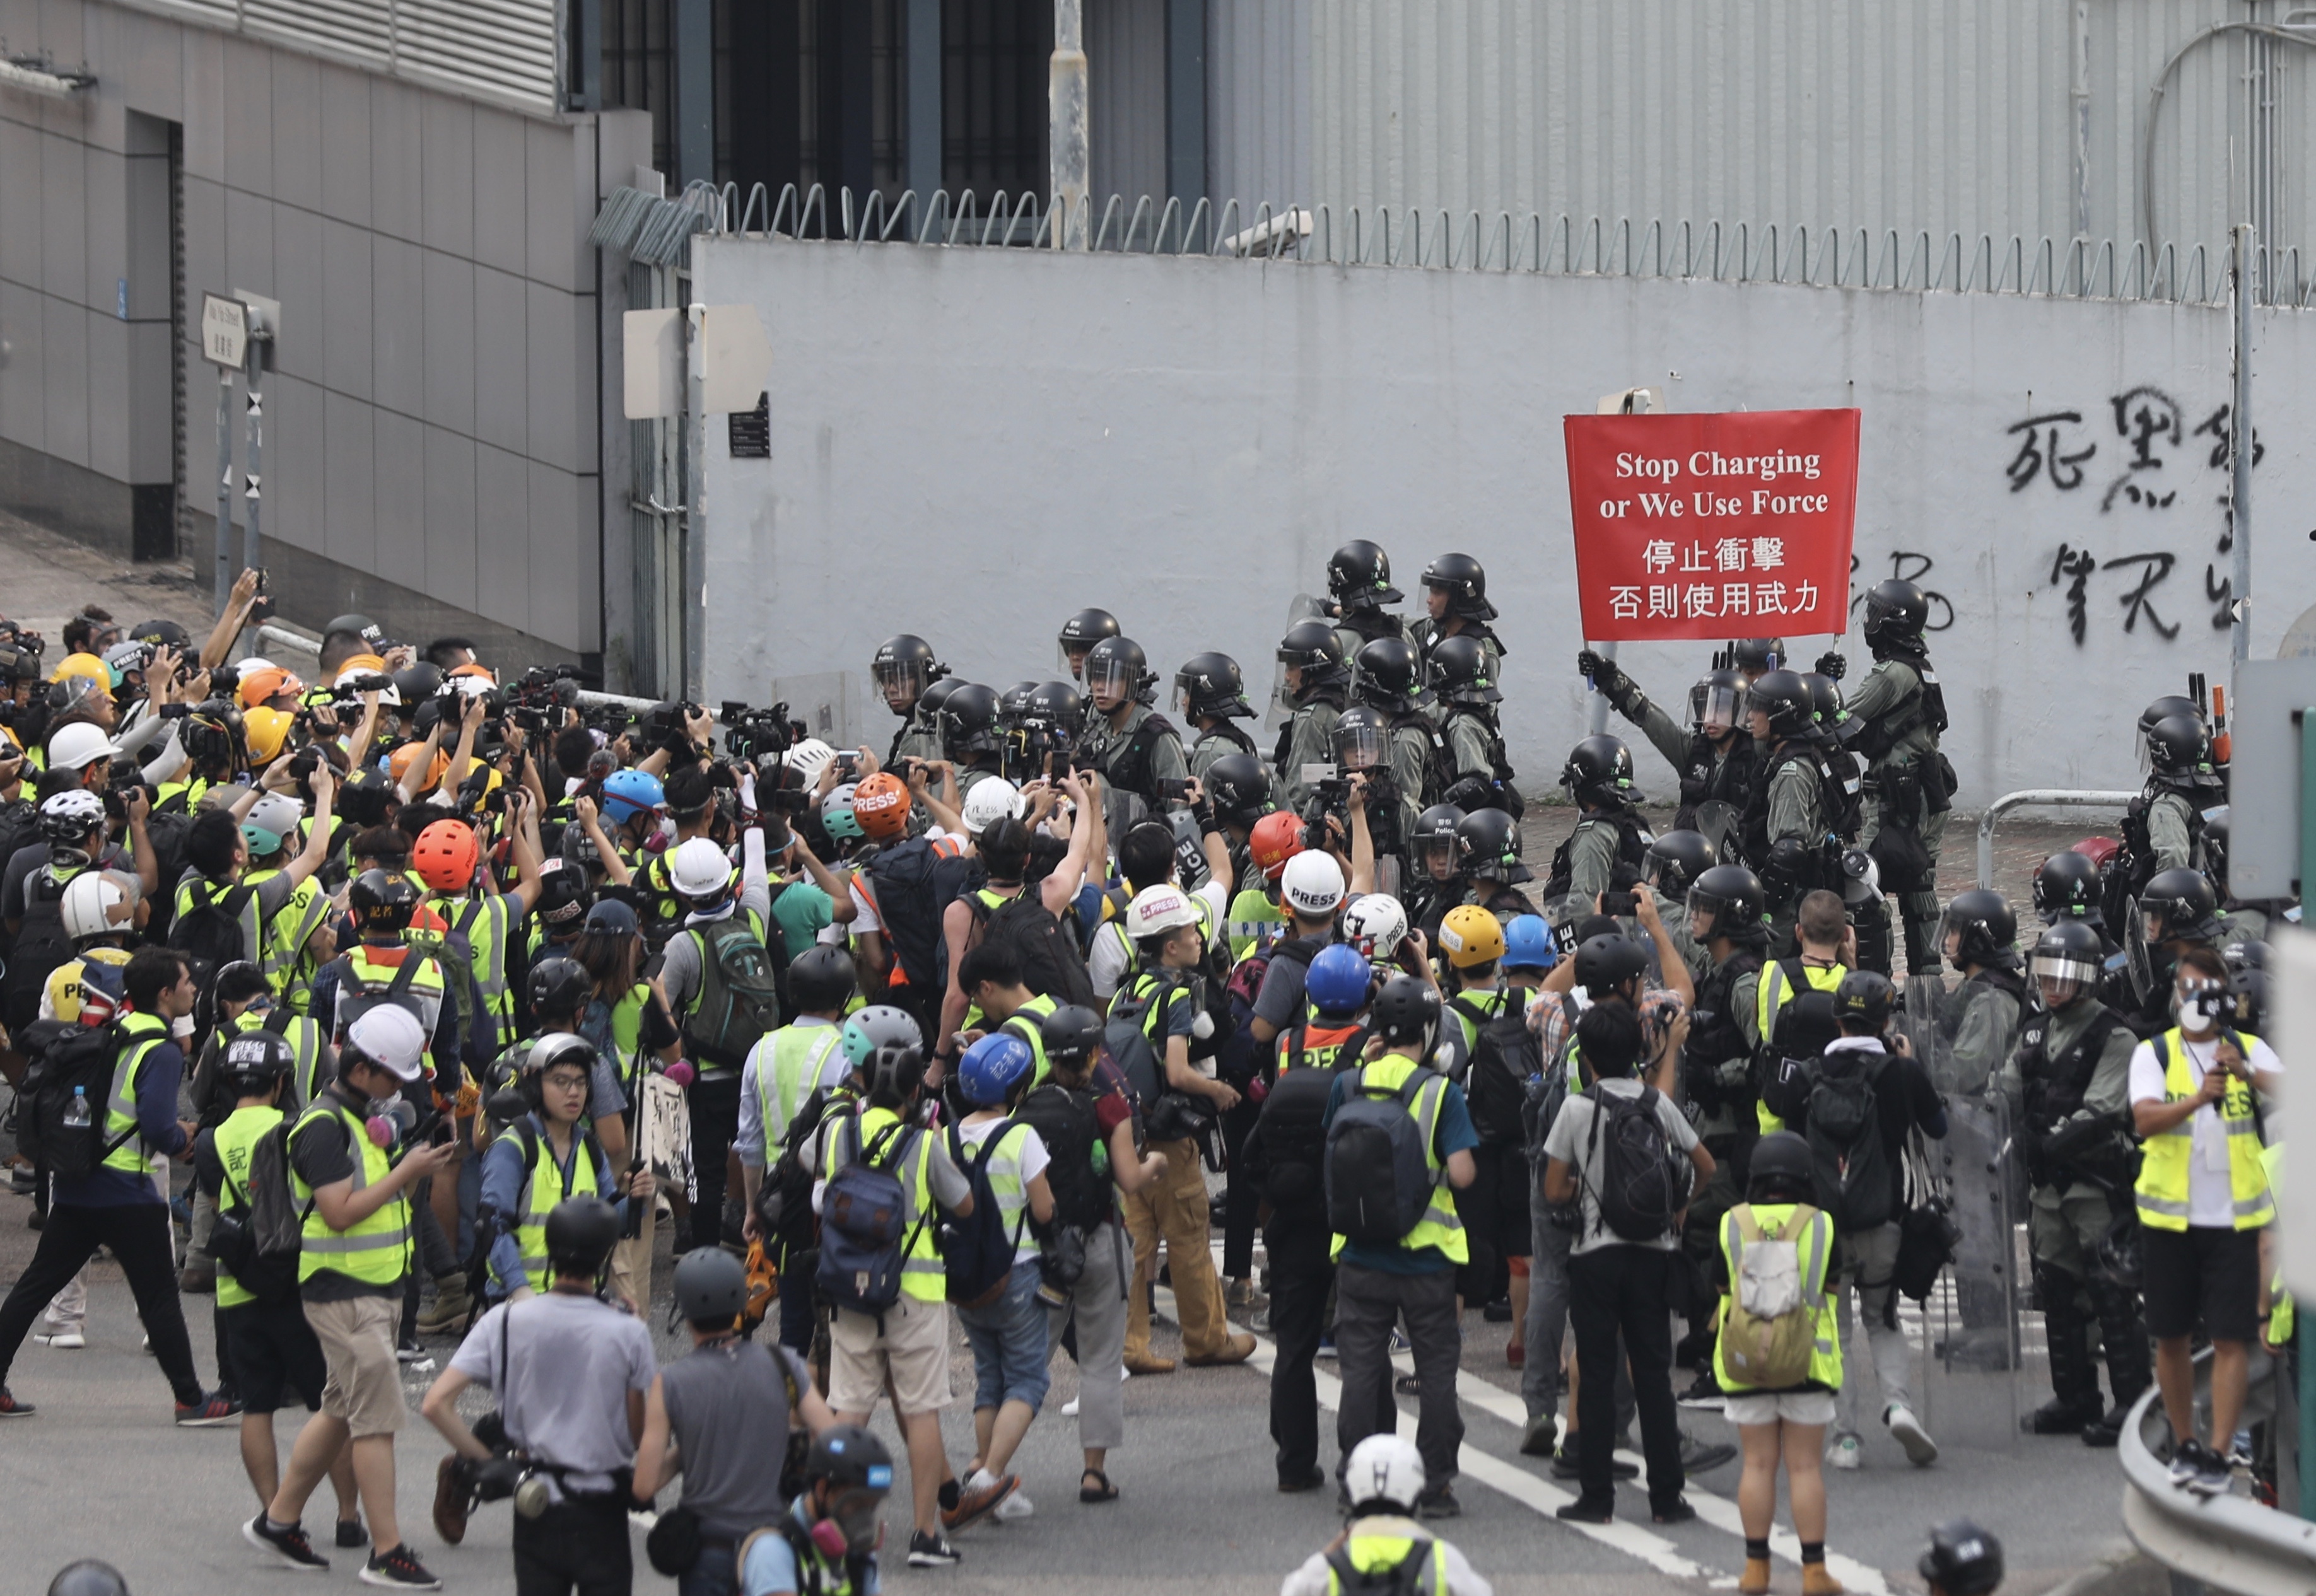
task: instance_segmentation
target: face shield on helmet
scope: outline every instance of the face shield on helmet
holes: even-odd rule
[[[1139,687],[1139,672],[1123,651],[1103,650],[1087,654],[1082,665],[1086,692],[1100,705],[1106,703],[1112,707],[1132,697]]]
[[[1745,726],[1749,695],[1743,678],[1733,671],[1716,671],[1694,685],[1689,696],[1691,725],[1710,734],[1724,734]]]
[[[913,652],[896,653],[889,657],[882,653],[872,662],[872,677],[877,690],[889,707],[900,711],[914,704],[940,668]]]
[[[2135,728],[2135,754],[2138,767],[2142,776],[2151,774],[2154,767],[2154,752],[2150,744],[2150,734],[2158,724],[2173,717],[2185,716],[2203,724],[2203,712],[2192,698],[2174,695],[2158,697],[2150,703],[2142,713]]]
[[[1418,835],[1413,843],[1414,861],[1419,874],[1432,881],[1444,882],[1454,879],[1459,861],[1460,847],[1458,838],[1451,829],[1444,834],[1436,832]]]
[[[1356,710],[1346,713],[1338,723],[1333,737],[1336,762],[1342,772],[1371,770],[1385,763],[1388,728],[1380,716]]]
[[[2045,1005],[2054,1009],[2070,1003],[2087,991],[2094,989],[2101,973],[2101,962],[2090,950],[2072,945],[2067,941],[2046,936],[2038,941],[2030,957],[2030,975],[2039,984]]]

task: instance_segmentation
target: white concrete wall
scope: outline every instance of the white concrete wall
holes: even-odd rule
[[[2224,681],[2229,642],[2205,590],[2207,566],[2223,580],[2224,474],[2201,427],[2228,396],[2224,313],[2152,305],[1036,253],[699,241],[700,298],[756,305],[776,350],[770,461],[734,461],[711,426],[706,480],[708,696],[761,697],[769,678],[842,668],[861,671],[881,636],[919,631],[961,674],[999,686],[1052,672],[1055,627],[1082,605],[1111,607],[1166,676],[1189,652],[1218,646],[1239,657],[1260,696],[1295,593],[1318,589],[1328,552],[1352,536],[1384,542],[1407,590],[1431,555],[1459,548],[1486,562],[1507,642],[1505,719],[1515,761],[1530,785],[1547,785],[1584,718],[1560,418],[1629,383],[1662,382],[1681,411],[1857,404],[1865,415],[1857,546],[1861,584],[1902,568],[1942,597],[1933,645],[1955,723],[1946,742],[1972,802],[2018,787],[2133,785],[2132,727],[2142,704],[2201,669]],[[2257,411],[2267,451],[2255,477],[2256,652],[2264,656],[2316,594],[2316,554],[2304,513],[2316,476],[2306,422],[2316,318],[2281,312],[2259,317]],[[1652,693],[1680,704],[1707,651],[1692,645],[1632,645],[1626,664]],[[2151,439],[2142,470],[2113,400],[2135,390],[2178,430]],[[2080,462],[2027,470],[2020,422],[2060,412],[2058,455]],[[2061,547],[2093,556],[2075,639]],[[2136,616],[2128,602],[2148,555],[2170,566]],[[1655,791],[1669,791],[1670,769],[1636,749]],[[2037,458],[2050,455],[2048,422],[2031,430]],[[1794,640],[1807,659],[1829,640]]]

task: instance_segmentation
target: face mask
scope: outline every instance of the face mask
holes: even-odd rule
[[[172,1021],[169,1029],[169,1035],[174,1041],[182,1042],[187,1040],[193,1034],[195,1028],[194,1022],[191,1015],[181,1015]]]
[[[881,1537],[880,1510],[882,1494],[860,1491],[841,1501],[833,1520],[824,1520],[815,1526],[815,1543],[819,1541],[819,1530],[824,1525],[835,1530],[845,1552],[861,1556],[876,1549]]]
[[[2185,1025],[2196,1030],[2213,1030],[2233,1015],[2232,996],[2222,989],[2207,988],[2179,997],[2176,1004],[2178,1016]]]

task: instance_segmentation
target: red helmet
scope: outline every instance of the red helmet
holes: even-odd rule
[[[410,865],[431,890],[445,893],[465,892],[473,885],[480,848],[474,830],[460,820],[447,818],[429,824],[417,837],[409,857]]]
[[[1288,860],[1304,850],[1302,819],[1292,811],[1279,811],[1260,818],[1251,829],[1250,848],[1252,862],[1261,869],[1267,881],[1278,882]]]

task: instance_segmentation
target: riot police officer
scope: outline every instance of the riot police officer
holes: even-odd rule
[[[1349,783],[1356,774],[1367,783],[1363,809],[1376,862],[1396,861],[1394,869],[1378,876],[1378,889],[1397,894],[1409,840],[1421,812],[1421,785],[1412,799],[1401,785],[1396,717],[1368,705],[1354,705],[1337,718],[1333,733],[1333,752],[1338,776],[1333,782],[1312,787],[1301,811],[1307,823],[1319,824],[1323,815],[1331,815],[1350,828]]]
[[[1680,806],[1673,821],[1677,829],[1698,829],[1700,805],[1716,802],[1726,805],[1732,821],[1746,810],[1758,770],[1759,754],[1746,721],[1749,684],[1740,671],[1718,666],[1693,685],[1689,696],[1689,725],[1686,732],[1613,661],[1587,648],[1577,655],[1578,667],[1618,712],[1635,723],[1679,774]]]
[[[1487,671],[1484,648],[1476,637],[1458,635],[1441,639],[1432,651],[1430,661],[1431,687],[1445,713],[1439,733],[1446,741],[1451,782],[1440,800],[1470,811],[1483,808],[1502,809],[1517,820],[1524,812],[1524,800],[1516,789],[1496,710],[1502,695]]]
[[[1353,658],[1365,644],[1379,638],[1404,636],[1405,622],[1385,607],[1403,602],[1404,595],[1392,584],[1390,563],[1386,553],[1374,542],[1362,539],[1344,544],[1329,558],[1327,582],[1337,637],[1344,658]]]
[[[1644,859],[1654,837],[1638,811],[1631,750],[1621,740],[1606,734],[1584,738],[1572,750],[1561,774],[1561,783],[1582,812],[1574,829],[1555,853],[1544,894],[1547,901],[1571,894],[1584,900],[1612,890],[1628,889],[1642,880]]]
[[[2030,1183],[2029,1239],[2035,1291],[2045,1317],[2054,1397],[2020,1422],[2031,1434],[2080,1433],[2092,1446],[2115,1446],[2127,1409],[2151,1382],[2148,1341],[2135,1291],[2123,1275],[2116,1247],[2136,1224],[2130,1186],[2132,1155],[2128,1099],[2129,1066],[2137,1040],[2130,1025],[2096,997],[2103,958],[2098,935],[2086,925],[2063,920],[2045,930],[2035,942],[2029,968],[2044,1007],[2025,1024],[2000,1085],[2020,1115],[2018,1140],[2025,1151]],[[2089,1349],[2085,1299],[2097,1319],[2107,1359],[2113,1405],[2103,1410]]]
[[[1512,919],[1536,912],[1533,903],[1517,889],[1533,876],[1522,861],[1518,822],[1503,810],[1477,810],[1457,820],[1456,828],[1459,869],[1468,884],[1461,901],[1486,909],[1506,925]]]
[[[1357,702],[1388,717],[1389,733],[1385,753],[1399,811],[1394,834],[1403,847],[1424,806],[1440,799],[1448,752],[1442,734],[1420,710],[1431,696],[1421,684],[1422,663],[1412,644],[1403,638],[1382,638],[1363,646],[1357,656],[1353,691]],[[1375,806],[1370,806],[1371,822],[1376,818]]]
[[[1008,776],[1018,784],[1053,774],[1056,764],[1065,765],[1078,740],[1085,721],[1083,697],[1071,683],[1053,680],[1037,684],[1020,696],[1011,692],[1001,702],[1001,719],[1006,737]]]
[[[1122,636],[1098,642],[1084,656],[1083,671],[1091,706],[1087,727],[1078,745],[1081,764],[1091,762],[1104,777],[1106,817],[1112,836],[1121,838],[1136,821],[1175,807],[1189,774],[1179,730],[1152,708],[1158,678],[1149,669],[1141,645]]]
[[[1688,922],[1688,899],[1693,883],[1706,872],[1719,866],[1724,861],[1711,839],[1693,829],[1675,829],[1658,836],[1649,848],[1645,865],[1646,878],[1658,893],[1660,916],[1669,938],[1688,965],[1693,978],[1702,980],[1711,962],[1703,946],[1691,936]]]
[[[2172,990],[2179,953],[2190,945],[2219,946],[2225,930],[2218,917],[2218,900],[2209,882],[2199,873],[2185,867],[2163,871],[2153,877],[2139,895],[2125,931],[2126,964],[2134,1003],[2126,1015],[2142,1039],[2159,1033],[2172,1024]]]
[[[1398,893],[1410,924],[1431,938],[1448,909],[1468,900],[1468,882],[1465,873],[1465,849],[1459,829],[1467,817],[1465,811],[1450,803],[1437,803],[1424,810],[1418,818],[1407,847],[1407,868]]]
[[[1934,935],[1939,910],[1936,884],[1937,857],[1954,785],[1949,767],[1938,751],[1938,740],[1948,723],[1941,689],[1922,641],[1929,607],[1926,593],[1912,582],[1894,579],[1879,583],[1866,593],[1862,631],[1876,661],[1845,706],[1863,724],[1848,745],[1866,763],[1866,801],[1859,841],[1879,865],[1882,890],[1898,899],[1911,975],[1935,975],[1941,966]],[[1821,671],[1838,679],[1845,666],[1839,653],[1820,660]]]
[[[1785,639],[1770,637],[1734,640],[1730,648],[1731,664],[1750,686],[1768,671],[1789,667],[1789,652]]]
[[[1291,712],[1288,721],[1281,726],[1272,760],[1287,807],[1300,811],[1314,785],[1305,775],[1306,767],[1334,762],[1334,727],[1349,703],[1350,675],[1337,632],[1323,620],[1305,620],[1290,627],[1276,652],[1283,671],[1284,706]]]
[[[887,706],[903,723],[893,740],[884,764],[894,767],[904,756],[936,761],[943,756],[938,727],[920,705],[927,688],[950,674],[927,642],[915,634],[902,634],[887,638],[879,646],[871,662],[872,679]]]
[[[1122,628],[1114,615],[1104,609],[1091,607],[1079,611],[1064,623],[1057,636],[1057,664],[1066,671],[1071,681],[1085,687],[1084,661],[1095,644],[1122,636]]]
[[[2161,716],[2142,729],[2139,747],[2150,770],[2142,792],[2126,808],[2122,823],[2129,890],[2134,893],[2160,872],[2196,864],[2205,811],[2224,801],[2225,789],[2211,758],[2210,738],[2197,715],[2177,714]]]
[[[1436,558],[1426,569],[1421,581],[1426,590],[1428,615],[1410,624],[1406,635],[1427,661],[1437,643],[1447,635],[1470,635],[1481,641],[1486,656],[1485,674],[1492,679],[1500,678],[1503,645],[1489,625],[1499,616],[1496,608],[1486,598],[1486,574],[1480,562],[1468,554],[1453,552]]]
[[[2087,855],[2070,849],[2050,855],[2037,870],[2033,889],[2034,908],[2045,927],[2064,919],[2087,924],[2100,934],[2111,951],[2115,945],[2107,932],[2101,906],[2101,882],[2098,864]]]
[[[1931,1063],[1932,1084],[1942,1091],[1977,1089],[2009,1060],[2029,1002],[2017,950],[2017,918],[2000,892],[1974,887],[1955,896],[1943,913],[1938,938],[1945,959],[1964,973],[1964,983],[1941,1003],[1935,1021],[1940,1044]]]
[[[976,683],[961,683],[952,687],[940,705],[938,715],[944,757],[955,765],[958,798],[960,802],[981,781],[1002,776],[1004,735],[1001,722],[999,696],[993,688]]]
[[[1751,685],[1748,711],[1754,740],[1768,744],[1768,757],[1756,775],[1750,802],[1740,826],[1741,853],[1745,859],[1757,862],[1770,915],[1786,932],[1772,940],[1786,941],[1795,905],[1807,891],[1833,884],[1825,862],[1829,835],[1825,767],[1812,736],[1814,716],[1808,688],[1798,674],[1782,669],[1766,673]]]
[[[1174,682],[1173,709],[1198,735],[1188,753],[1188,774],[1203,781],[1211,767],[1233,752],[1259,758],[1254,740],[1232,722],[1241,718],[1253,718],[1256,713],[1244,696],[1243,670],[1235,660],[1222,652],[1206,652],[1192,657],[1178,669]]]

